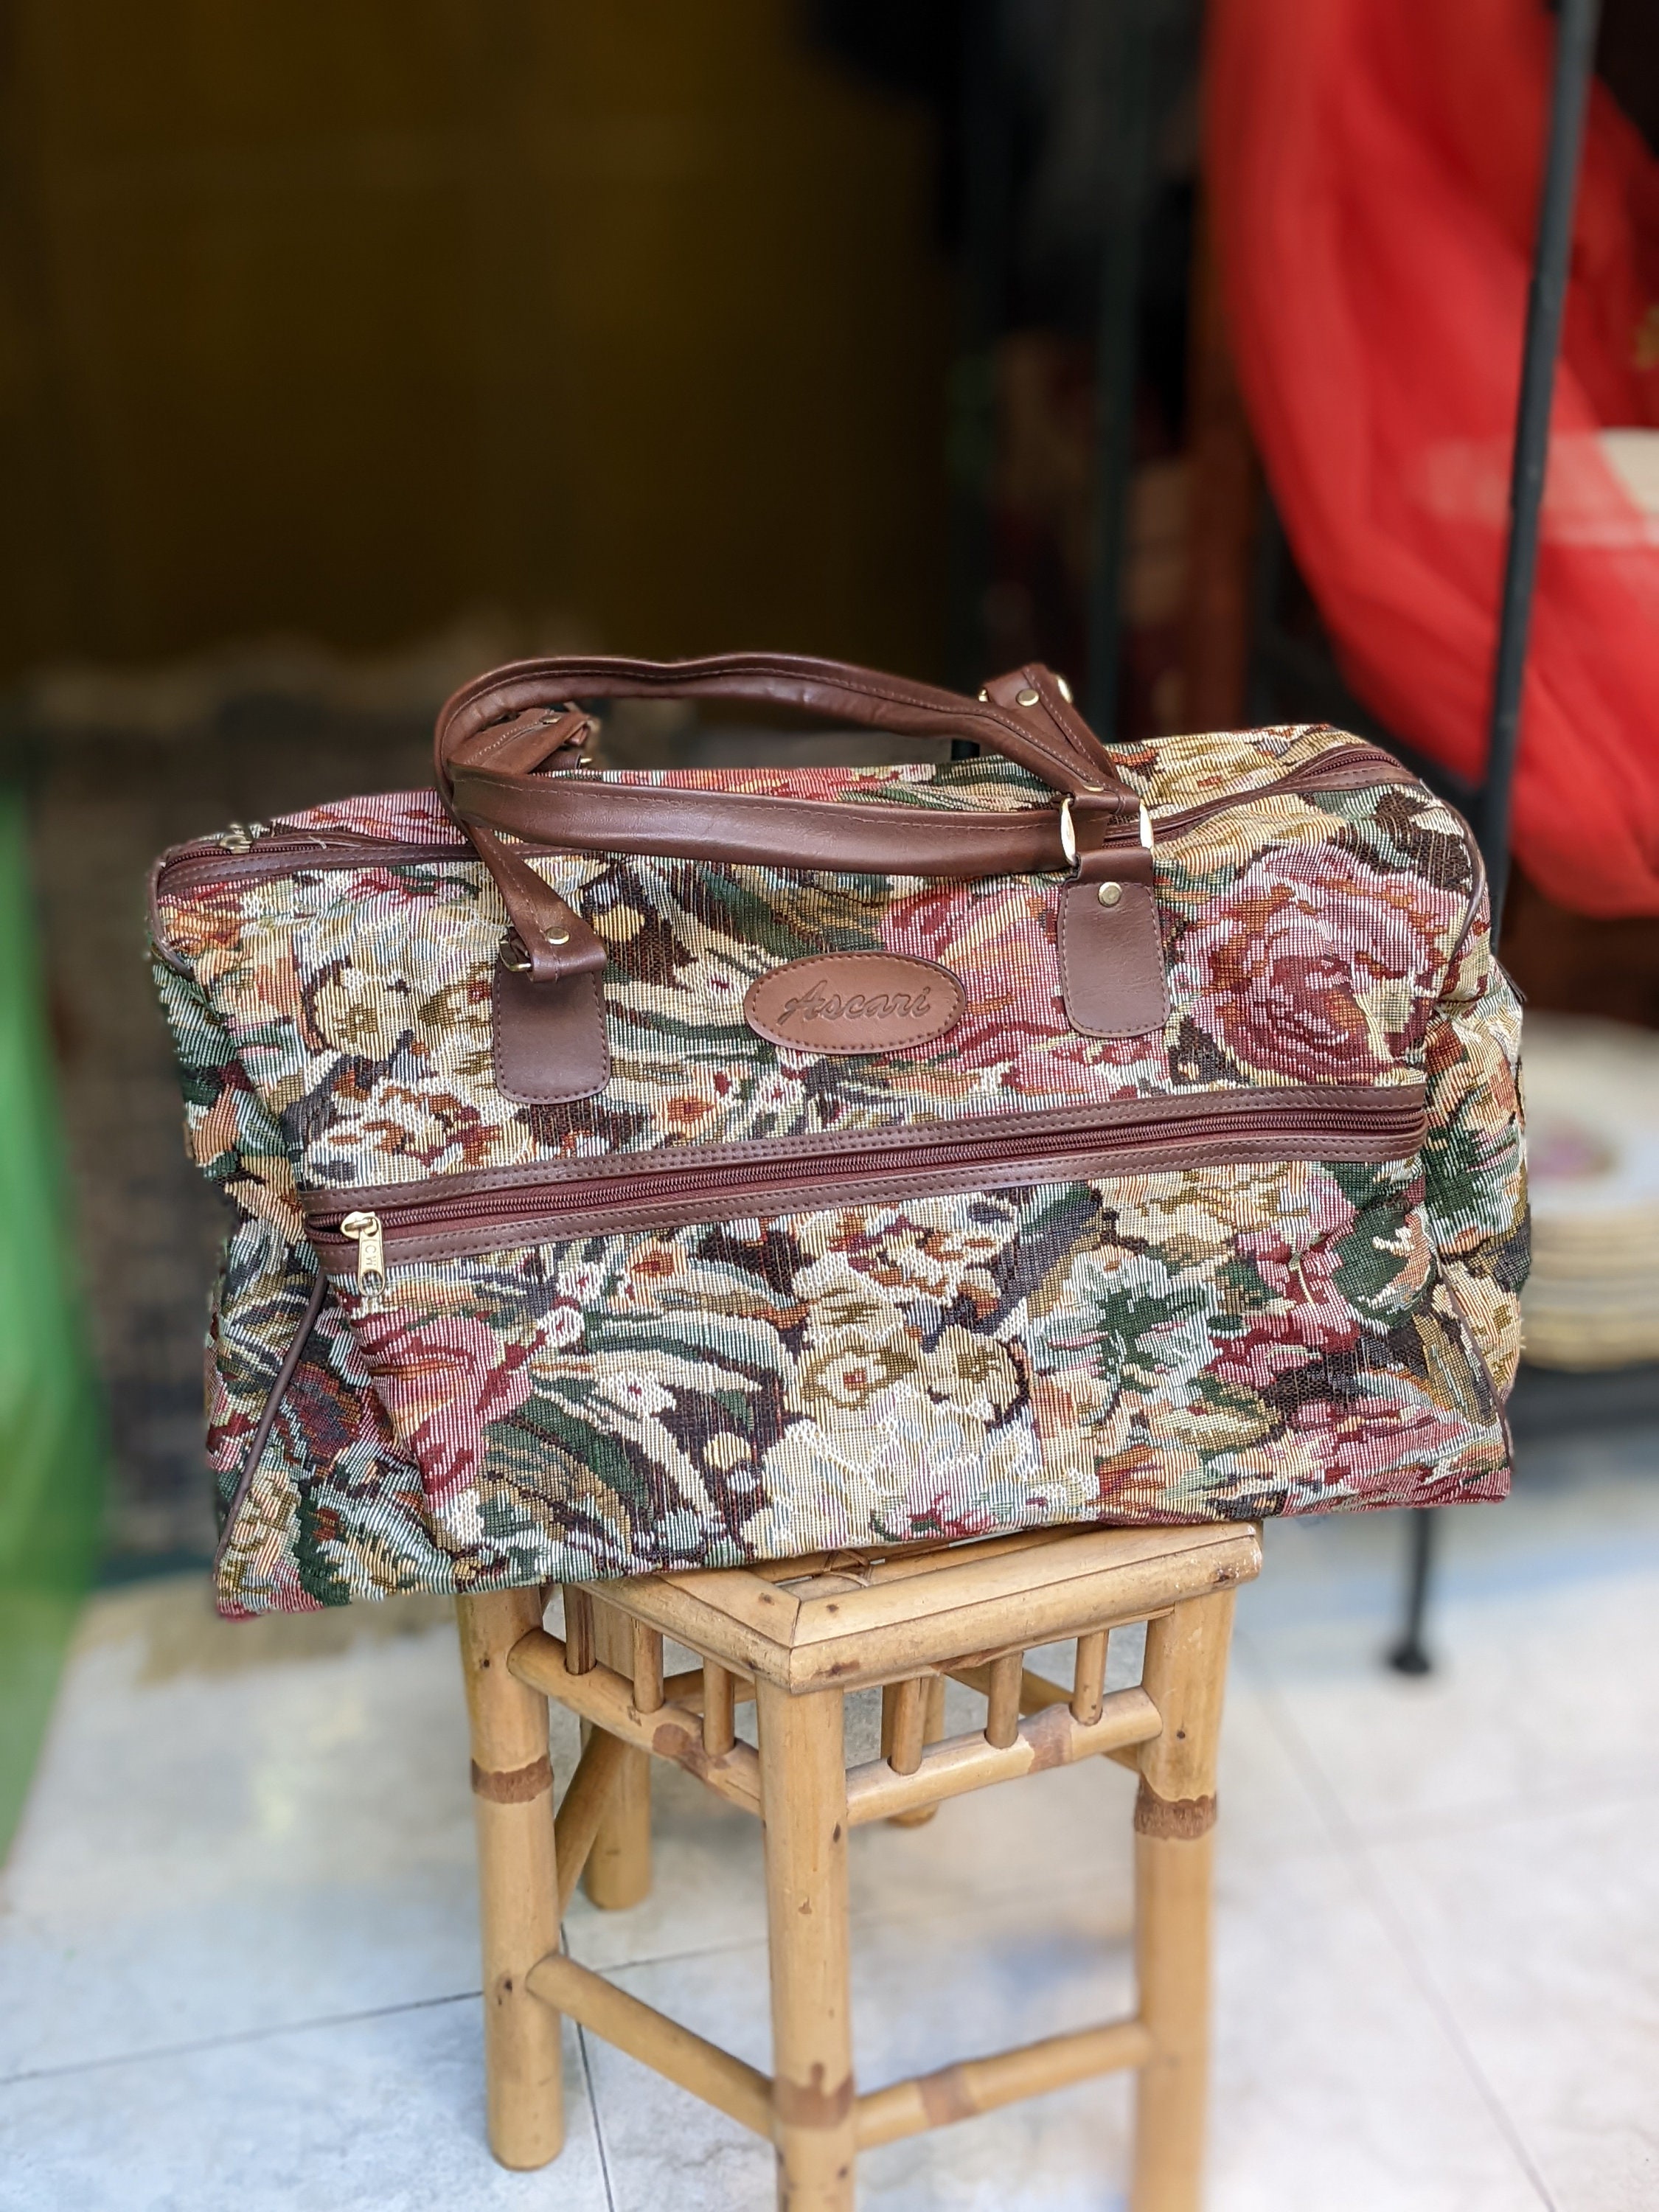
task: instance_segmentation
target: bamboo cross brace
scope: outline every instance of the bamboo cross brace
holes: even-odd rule
[[[768,2140],[772,2136],[772,2081],[767,2075],[560,1953],[551,1953],[530,1969],[526,1983],[532,1995]]]
[[[555,1825],[555,1852],[558,1888],[558,1918],[562,1921],[590,1854],[627,1747],[609,1732],[597,1729],[592,1733],[557,1809]]]
[[[856,2099],[858,2148],[867,2148],[947,2124],[1110,2071],[1139,2067],[1150,2054],[1150,2037],[1139,2020],[1128,2019],[1036,2041],[896,2082]],[[773,2082],[769,2076],[562,1954],[553,1952],[537,1962],[526,1978],[531,1994],[764,2138],[774,2136]]]
[[[1139,2020],[1132,2018],[1036,2041],[979,2059],[962,2062],[860,2095],[855,2106],[858,2147],[861,2150],[946,2125],[1036,2094],[1055,2090],[1109,2071],[1139,2068],[1151,2055],[1151,2038]]]

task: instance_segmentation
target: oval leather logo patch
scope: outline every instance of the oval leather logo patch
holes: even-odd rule
[[[963,986],[947,969],[931,961],[883,952],[864,951],[814,957],[793,962],[750,984],[744,999],[744,1019],[758,1034],[781,1046],[824,1054],[879,1054],[913,1048],[942,1036],[960,1020],[966,1005]]]

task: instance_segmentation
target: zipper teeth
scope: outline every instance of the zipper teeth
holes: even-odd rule
[[[260,836],[240,852],[213,839],[196,841],[173,849],[162,864],[157,890],[163,893],[175,884],[201,877],[231,880],[301,867],[310,857],[317,866],[334,860],[411,863],[477,858],[465,837],[450,842],[384,840],[341,829],[331,831],[273,833]],[[1370,757],[1403,778],[1405,773],[1388,753],[1358,743],[1250,790],[1199,802],[1154,819],[1159,836],[1176,836],[1215,813],[1302,789],[1318,788],[1323,775],[1334,770],[1342,775]],[[528,846],[531,854],[559,853],[556,844],[541,848]],[[1121,842],[1134,842],[1138,833],[1132,829]]]
[[[875,1187],[888,1178],[933,1170],[1007,1163],[1011,1139],[1006,1135],[978,1140],[959,1139],[897,1147],[885,1152],[851,1152],[688,1169],[649,1169],[633,1174],[573,1180],[554,1186],[520,1185],[506,1190],[399,1205],[381,1201],[376,1213],[387,1237],[457,1222],[533,1221],[647,1199],[666,1200],[702,1194],[807,1186],[867,1175]],[[1403,1134],[1416,1126],[1423,1109],[1415,1091],[1396,1107],[1302,1111],[1278,1124],[1260,1110],[1220,1110],[1200,1116],[1155,1118],[1048,1136],[1032,1133],[1033,1180],[1046,1180],[1042,1168],[1048,1161],[1158,1146],[1173,1139],[1204,1143],[1272,1132],[1283,1136]],[[313,1226],[338,1235],[337,1222],[319,1215]]]

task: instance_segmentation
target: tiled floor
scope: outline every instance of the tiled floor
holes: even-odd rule
[[[1659,1437],[1534,1454],[1515,1503],[1450,1518],[1437,1674],[1410,1684],[1376,1666],[1395,1600],[1401,1528],[1370,1521],[1273,1528],[1266,1577],[1242,1601],[1223,1780],[1212,2203],[1215,2212],[1636,2212],[1659,2204],[1659,1856],[1646,1823],[1659,1808]],[[0,1906],[0,2206],[94,2212],[522,2208],[524,2212],[759,2212],[772,2201],[769,2155],[751,2139],[591,2038],[568,2034],[568,2150],[531,2177],[495,2168],[483,2146],[471,1826],[459,1685],[443,1608],[422,1603],[233,1630],[212,1622],[191,1580],[110,1593],[89,1608]],[[1127,1997],[1128,1776],[1098,1761],[946,1807],[929,1828],[862,1833],[853,1855],[857,2039],[866,2082],[1111,2012]],[[570,1950],[763,2065],[768,2058],[757,1829],[672,1772],[659,1785],[657,1891],[630,1915],[572,1908]],[[882,2212],[1074,2212],[1121,2205],[1127,2104],[1121,2081],[1084,2087],[868,2156],[863,2202]]]

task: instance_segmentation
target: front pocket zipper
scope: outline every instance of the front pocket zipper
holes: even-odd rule
[[[310,1193],[302,1198],[310,1238],[328,1274],[376,1293],[390,1265],[588,1237],[856,1205],[1254,1161],[1395,1162],[1414,1155],[1425,1135],[1425,1090],[1417,1082],[1387,1087],[1310,1086],[1253,1092],[1188,1094],[988,1120],[982,1126],[784,1139],[702,1147],[692,1162],[676,1152],[582,1159],[535,1170],[455,1176],[426,1186],[394,1185]]]

